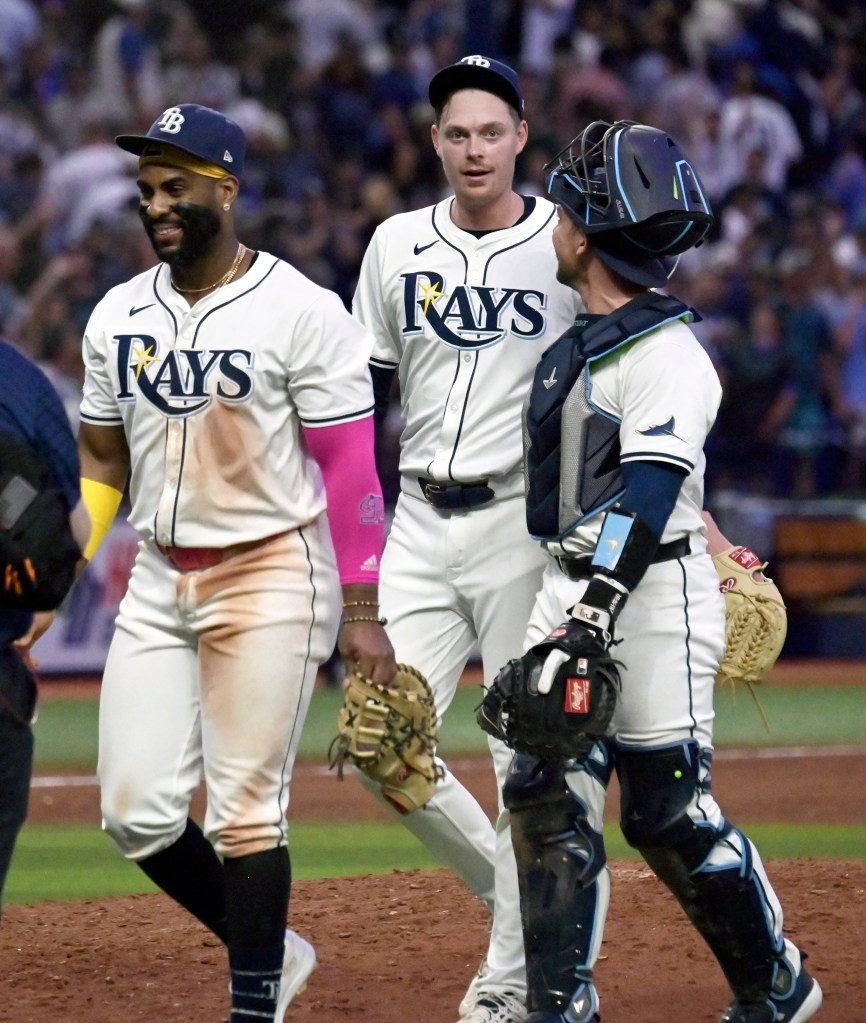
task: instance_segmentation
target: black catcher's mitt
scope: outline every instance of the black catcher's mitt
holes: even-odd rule
[[[617,663],[610,657],[604,643],[594,634],[577,626],[569,628],[568,647],[569,657],[556,671],[549,693],[539,693],[538,684],[546,658],[554,644],[550,641],[537,645],[520,658],[511,660],[503,667],[486,693],[477,713],[477,721],[481,728],[519,752],[531,754],[550,760],[564,761],[585,756],[598,738],[605,735],[614,712],[620,679]]]

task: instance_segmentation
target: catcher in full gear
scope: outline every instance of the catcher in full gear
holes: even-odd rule
[[[553,237],[560,280],[579,291],[588,312],[543,355],[523,412],[528,529],[553,555],[528,625],[522,659],[505,667],[481,704],[478,723],[517,749],[503,794],[511,814],[528,974],[528,1023],[596,1023],[601,1018],[593,970],[601,946],[610,883],[601,828],[607,785],[614,770],[620,780],[622,833],[676,898],[717,959],[734,996],[720,1023],[806,1023],[823,1003],[820,987],[803,967],[803,953],[783,934],[783,914],[754,844],[720,812],[711,792],[714,684],[726,651],[726,612],[720,588],[732,593],[729,635],[742,629],[736,604],[746,583],[763,594],[748,558],[735,559],[736,549],[718,550],[718,572],[708,551],[703,505],[704,445],[722,394],[714,367],[688,326],[699,315],[680,301],[655,290],[667,284],[672,258],[702,241],[713,220],[698,176],[676,141],[654,127],[623,121],[588,125],[548,166],[547,192],[560,207]],[[758,629],[752,641],[732,647],[724,670],[742,677],[763,671],[775,654]]]

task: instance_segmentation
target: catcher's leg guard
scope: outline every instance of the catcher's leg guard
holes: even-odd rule
[[[796,949],[782,937],[782,911],[754,845],[724,819],[710,792],[710,755],[702,752],[693,740],[672,747],[640,751],[617,749],[617,768],[621,784],[621,826],[628,843],[638,849],[654,872],[671,890],[716,957],[736,997],[740,1002],[760,1002],[768,997],[781,962],[794,960]]]
[[[527,1007],[532,1011],[566,1013],[577,1023],[593,1019],[599,1002],[593,983],[593,966],[598,956],[609,900],[610,882],[601,830],[606,790],[611,772],[607,746],[601,741],[594,746],[585,762],[563,767],[521,753],[515,756],[502,794],[512,821],[512,839],[518,870],[528,987]]]

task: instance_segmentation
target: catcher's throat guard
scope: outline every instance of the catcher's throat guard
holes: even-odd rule
[[[425,805],[433,795],[442,770],[435,759],[438,723],[433,696],[426,678],[414,668],[400,664],[393,680],[387,684],[375,683],[357,672],[350,678],[338,717],[338,731],[329,748],[329,767],[337,769],[338,778],[342,779],[344,766],[347,760],[380,786],[384,798],[401,814],[408,814]]]

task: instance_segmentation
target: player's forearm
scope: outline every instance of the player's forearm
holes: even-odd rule
[[[82,478],[89,479],[114,488],[122,493],[125,487],[130,467],[130,458],[128,446],[123,428],[119,426],[96,426],[82,421],[79,428],[78,447]]]
[[[90,535],[84,550],[85,561],[91,560],[108,533],[121,502],[129,470],[129,450],[122,427],[97,427],[82,422],[78,440],[82,476],[81,480],[82,500],[90,519]]]
[[[707,543],[708,553],[712,556],[719,554],[728,549],[732,546],[731,542],[727,539],[721,531],[710,513],[705,510],[701,514],[704,522],[707,528]]]
[[[304,437],[311,452],[322,470],[327,498],[327,511],[341,582],[344,587],[352,585],[377,585],[379,565],[384,542],[384,508],[380,483],[376,472],[373,441],[374,432],[372,416],[361,420],[316,429],[304,428]]]
[[[80,500],[70,514],[69,519],[71,531],[80,549],[85,550],[91,535],[92,529],[91,519],[84,500]]]

